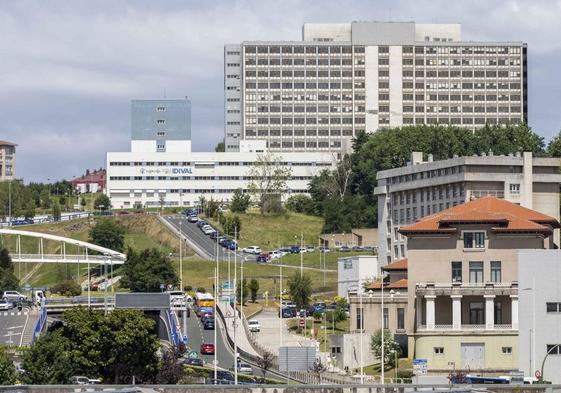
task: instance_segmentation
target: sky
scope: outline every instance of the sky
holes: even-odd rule
[[[130,100],[134,98],[189,97],[192,102],[192,127],[193,151],[210,151],[223,138],[223,45],[248,40],[300,40],[303,22],[347,22],[359,20],[396,21],[415,21],[419,23],[461,23],[463,40],[485,40],[522,41],[528,43],[529,93],[529,122],[531,127],[547,141],[561,130],[561,79],[559,75],[561,60],[561,0],[500,1],[496,0],[424,0],[402,1],[375,0],[351,1],[338,0],[228,1],[149,0],[121,1],[56,1],[0,0],[0,139],[18,143],[16,174],[26,182],[70,178],[82,174],[86,168],[104,167],[106,151],[128,151],[130,144]]]

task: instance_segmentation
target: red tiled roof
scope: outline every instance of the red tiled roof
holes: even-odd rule
[[[398,260],[391,263],[382,267],[382,270],[390,271],[395,270],[407,270],[408,264],[408,260],[409,259],[405,258],[404,259]]]
[[[471,201],[423,218],[415,223],[403,227],[398,231],[404,234],[453,232],[457,231],[456,224],[495,224],[493,230],[497,232],[532,232],[551,233],[551,227],[560,228],[560,223],[554,218],[496,197],[488,196]]]
[[[0,141],[0,145],[7,145],[12,146],[16,146],[18,145],[12,142],[1,140]]]
[[[395,281],[395,282],[392,283],[384,285],[384,290],[399,289],[407,289],[408,285],[408,282],[406,278]],[[378,281],[373,283],[367,288],[369,289],[380,290],[381,288],[381,283],[382,282]]]

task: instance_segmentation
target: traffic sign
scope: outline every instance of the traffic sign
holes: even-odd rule
[[[162,282],[160,285],[160,290],[162,290],[166,287],[165,286]]]
[[[197,359],[199,356],[196,350],[193,350],[188,353],[188,358],[191,359]]]
[[[428,363],[427,359],[414,359],[413,362],[413,371],[415,375],[426,375],[427,373],[427,363]]]
[[[299,321],[299,325],[300,327],[304,327],[305,325],[305,320],[304,318],[300,318]]]
[[[540,370],[536,370],[535,373],[535,377],[538,379],[540,379],[542,375],[541,374]]]

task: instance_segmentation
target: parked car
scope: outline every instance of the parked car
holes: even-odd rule
[[[198,358],[186,358],[182,360],[182,364],[185,365],[195,366],[202,367],[204,366],[204,363],[202,359]]]
[[[209,235],[217,231],[209,225],[202,227],[202,230],[205,235]]]
[[[231,240],[226,237],[221,238],[219,241],[218,241],[221,246],[226,247],[228,242]]]
[[[352,249],[346,246],[341,246],[339,249],[340,252],[350,252],[351,250]]]
[[[248,321],[248,325],[250,332],[260,332],[260,324],[258,320],[253,319]]]
[[[215,240],[219,238],[222,235],[218,232],[216,231],[210,234],[210,238]]]
[[[3,299],[13,303],[16,302],[20,302],[27,301],[27,297],[24,295],[16,291],[4,291],[2,298]]]
[[[205,330],[214,330],[215,328],[215,322],[214,318],[206,318],[203,324],[204,331]]]
[[[330,251],[331,250],[327,247],[321,246],[320,248],[319,246],[319,251],[322,253],[329,253]]]
[[[187,218],[188,222],[195,223],[199,221],[197,220],[199,220],[197,215],[189,215]]]
[[[238,245],[237,245],[236,241],[232,240],[230,240],[227,247],[229,250],[236,251],[238,249]]]
[[[296,317],[296,308],[294,307],[283,307],[282,310],[282,318],[291,318]]]
[[[209,225],[207,224],[209,223],[204,220],[197,220],[199,221],[195,224],[200,228],[201,228],[206,225]]]
[[[282,247],[284,248],[280,248],[279,251],[281,252],[283,256],[291,253],[291,248],[289,247]]]
[[[7,311],[11,309],[13,304],[4,299],[1,300],[0,301],[0,311]]]
[[[295,254],[300,253],[300,247],[295,245],[296,246],[291,246],[290,251],[291,253]]]
[[[252,254],[261,254],[261,248],[258,246],[250,246],[248,247],[244,248],[243,247],[242,252]]]
[[[314,312],[319,312],[321,313],[325,311],[327,306],[325,302],[317,302],[312,305]]]
[[[251,366],[249,364],[245,363],[239,362],[237,368],[239,373],[249,374],[253,374],[253,370]],[[234,367],[232,367],[231,370],[234,370]]]
[[[234,375],[229,371],[223,370],[217,370],[217,380],[226,383],[233,383],[235,379]],[[214,375],[213,373],[210,374]]]
[[[256,262],[260,262],[265,263],[269,262],[271,259],[270,255],[266,253],[262,253],[256,257]]]
[[[207,354],[211,355],[215,353],[215,349],[214,344],[210,343],[202,343],[200,346],[200,353],[203,354]]]
[[[362,251],[365,249],[361,246],[353,246],[352,249],[352,251]]]
[[[280,250],[274,250],[269,252],[269,255],[271,259],[277,259],[281,257],[282,257],[282,252],[281,254]]]
[[[307,245],[306,248],[306,252],[313,252],[315,251],[315,247],[312,245]]]

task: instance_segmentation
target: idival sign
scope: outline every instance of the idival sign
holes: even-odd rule
[[[166,176],[175,175],[192,174],[192,167],[179,167],[161,168],[144,167],[140,168],[141,175],[149,175]]]

